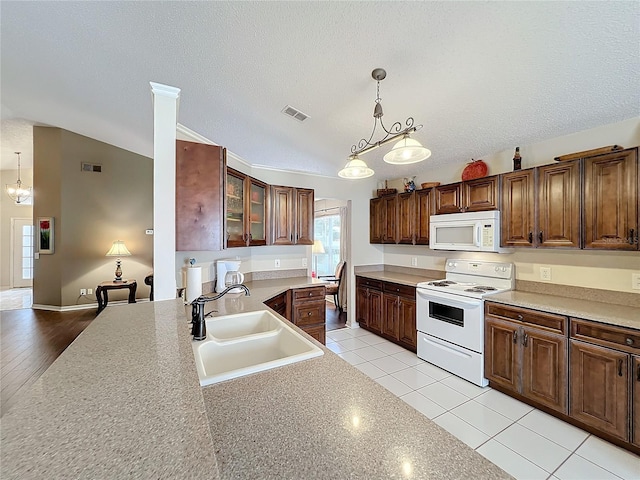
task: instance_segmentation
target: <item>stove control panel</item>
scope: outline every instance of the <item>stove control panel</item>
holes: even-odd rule
[[[465,274],[490,277],[496,278],[509,279],[513,278],[513,264],[504,262],[481,261],[477,261],[465,259],[457,259],[453,260],[447,260],[445,263],[445,268],[446,272],[461,274]]]

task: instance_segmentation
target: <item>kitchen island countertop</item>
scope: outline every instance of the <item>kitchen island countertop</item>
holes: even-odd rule
[[[2,458],[0,474],[1,478],[299,478],[510,478],[509,475],[324,347],[324,356],[202,388],[198,384],[185,308],[180,299],[109,307],[95,319],[2,419]],[[287,289],[316,284],[315,280],[303,278],[247,282],[252,295],[230,294],[206,305],[219,315],[266,308],[261,302]]]

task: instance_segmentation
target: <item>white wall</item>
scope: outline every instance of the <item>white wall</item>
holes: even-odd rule
[[[12,184],[16,182],[18,173],[17,170],[4,170],[0,171],[0,186],[1,190],[0,195],[0,286],[4,288],[11,286],[11,272],[10,268],[11,246],[11,218],[33,218],[33,209],[31,205],[17,205],[8,196],[5,191],[5,184]],[[24,185],[33,186],[33,170],[21,168],[20,176]]]
[[[418,257],[418,267],[443,269],[445,257],[469,258],[514,262],[516,266],[516,276],[518,280],[541,281],[539,272],[540,266],[549,266],[553,269],[551,283],[640,294],[640,290],[631,290],[631,273],[640,273],[640,252],[621,252],[541,249],[514,249],[512,254],[477,254],[446,252],[435,252],[424,246],[384,246],[384,264],[410,266],[412,257]],[[560,155],[616,144],[627,148],[640,145],[640,118],[634,118],[622,122],[547,140],[531,145],[518,145],[523,158],[522,169],[554,162],[553,158]],[[428,159],[416,173],[416,182],[439,181],[444,184],[459,181],[465,162],[446,168],[428,170]],[[511,171],[514,148],[481,157],[489,165],[489,174],[497,174]],[[393,187],[400,188],[402,184],[395,181]]]

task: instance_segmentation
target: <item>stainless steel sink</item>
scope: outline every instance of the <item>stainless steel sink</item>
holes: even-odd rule
[[[207,320],[207,339],[203,341],[193,341],[193,348],[201,387],[208,385],[323,355],[324,351],[269,311],[264,310],[220,317]]]

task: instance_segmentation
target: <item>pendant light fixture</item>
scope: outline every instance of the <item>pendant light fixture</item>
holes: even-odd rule
[[[15,152],[18,157],[18,171],[17,182],[14,184],[6,184],[5,187],[6,192],[11,199],[17,204],[21,204],[31,197],[32,191],[32,187],[23,185],[21,181],[20,172],[20,156],[21,152]]]
[[[363,138],[351,147],[351,154],[345,167],[338,172],[339,177],[357,179],[371,177],[374,173],[359,156],[384,145],[399,139],[390,152],[383,156],[385,162],[395,165],[416,163],[431,157],[431,151],[423,146],[416,140],[411,138],[410,134],[422,127],[422,125],[414,125],[414,118],[408,117],[405,121],[405,128],[399,121],[392,124],[390,128],[386,128],[382,120],[383,114],[380,95],[380,82],[386,78],[386,71],[381,68],[377,68],[372,71],[372,77],[377,83],[377,94],[374,109],[374,125],[371,135],[368,139]],[[372,141],[379,123],[385,134],[379,141]]]

